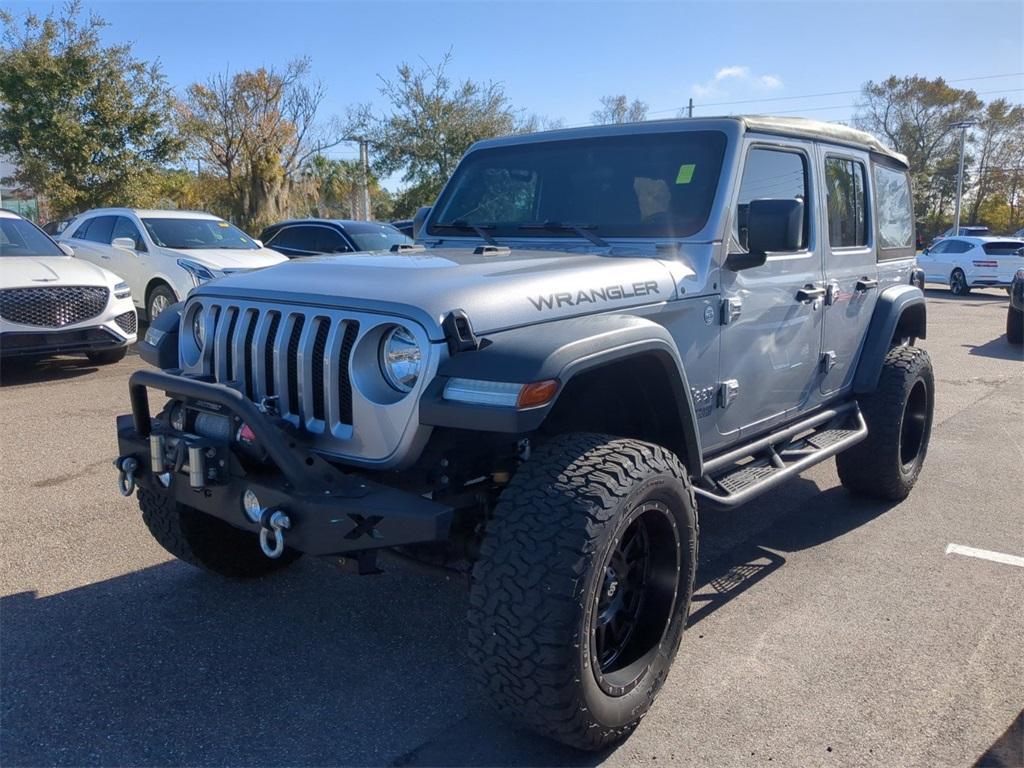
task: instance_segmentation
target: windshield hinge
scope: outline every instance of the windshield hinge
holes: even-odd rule
[[[473,331],[468,315],[463,309],[456,309],[449,312],[442,322],[442,329],[447,343],[450,357],[462,352],[478,350],[480,346],[480,341]]]

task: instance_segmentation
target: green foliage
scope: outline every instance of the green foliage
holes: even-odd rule
[[[493,82],[479,83],[470,79],[454,82],[446,72],[452,57],[450,50],[436,66],[426,65],[417,69],[405,62],[398,67],[395,79],[383,79],[380,91],[391,107],[385,115],[374,115],[368,107],[359,108],[350,118],[349,136],[365,136],[370,140],[375,172],[382,177],[398,174],[409,186],[395,199],[395,216],[411,216],[419,206],[431,204],[469,146],[480,139],[536,129],[540,121],[536,118],[526,117],[511,105],[501,85]]]
[[[63,216],[101,205],[147,205],[155,198],[158,170],[177,157],[183,145],[167,124],[173,97],[158,66],[133,58],[130,45],[101,46],[99,33],[106,23],[94,15],[84,19],[78,1],[42,17],[30,12],[19,21],[6,11],[0,11],[4,29],[0,46],[0,151],[10,155],[19,169],[15,180],[45,198],[53,216]]]
[[[309,59],[299,59],[288,64],[283,71],[265,68],[228,75],[216,75],[205,82],[189,85],[185,98],[178,106],[178,123],[181,133],[188,138],[191,153],[202,160],[223,182],[228,192],[231,219],[251,232],[291,215],[293,195],[306,162],[315,155],[340,142],[341,137],[335,125],[321,126],[316,119],[325,93],[323,85],[309,79]]]
[[[296,206],[300,209],[297,215],[330,218],[343,218],[356,219],[362,217],[362,172],[359,162],[352,160],[330,159],[323,155],[315,155],[303,168],[301,185]],[[382,187],[371,171],[368,177],[372,219],[387,220],[392,216],[393,202],[390,194]]]

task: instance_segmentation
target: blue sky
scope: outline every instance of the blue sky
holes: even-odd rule
[[[750,112],[795,114],[829,120],[847,120],[853,114],[856,92],[803,98],[807,95],[857,90],[865,80],[910,74],[941,76],[976,90],[986,99],[1004,96],[1015,102],[1024,101],[1024,2],[816,2],[699,3],[679,2],[422,2],[202,2],[87,2],[110,23],[105,34],[108,41],[133,41],[138,56],[160,61],[172,85],[181,88],[214,72],[282,64],[293,57],[309,55],[315,75],[327,85],[326,114],[342,114],[351,103],[380,102],[377,73],[391,75],[399,62],[436,61],[451,47],[455,55],[449,71],[456,77],[500,81],[516,107],[572,125],[588,122],[602,94],[622,93],[647,101],[654,117],[670,117],[693,97],[696,115]],[[8,9],[45,11],[52,3],[7,3]],[[354,147],[341,146],[334,156],[355,157]],[[720,103],[751,99],[746,105]]]

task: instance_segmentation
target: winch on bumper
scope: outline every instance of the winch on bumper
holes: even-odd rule
[[[290,433],[267,412],[228,386],[161,372],[135,371],[129,382],[132,414],[117,417],[119,457],[115,462],[121,492],[129,496],[136,484],[156,493],[170,494],[178,502],[218,518],[239,529],[260,534],[261,548],[268,557],[280,556],[284,546],[312,555],[338,555],[396,546],[446,540],[453,510],[440,503],[342,472],[305,447],[301,435]],[[151,418],[147,389],[163,390],[182,410],[166,420]]]

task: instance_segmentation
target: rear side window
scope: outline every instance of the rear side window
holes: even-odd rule
[[[959,254],[968,252],[973,248],[973,244],[960,240],[946,240],[946,247],[944,252],[954,254]]]
[[[1007,256],[1018,255],[1018,251],[1024,248],[1024,242],[1020,241],[1002,241],[998,242],[990,242],[983,244],[983,250],[987,255],[998,256]]]
[[[280,247],[297,250],[308,251],[315,251],[315,233],[311,227],[297,226],[293,226],[282,229],[278,232],[276,236],[269,241],[268,246],[273,247]]]
[[[876,203],[878,226],[878,246],[880,250],[888,249],[909,248],[913,246],[913,214],[909,180],[905,172],[875,165],[874,169],[876,192]]]
[[[808,217],[809,209],[806,164],[804,156],[797,152],[758,148],[752,148],[747,157],[740,188],[736,220],[737,224],[736,236],[742,248],[747,249],[747,225],[750,200],[761,199],[798,199],[804,201],[803,242],[808,243]]]
[[[85,230],[85,225],[76,232],[76,237],[88,241],[107,244],[111,242],[114,225],[117,217],[113,216],[100,216],[94,218],[87,222],[88,228]]]
[[[855,160],[829,156],[825,161],[825,176],[827,200],[829,239],[832,248],[863,246],[867,244],[867,194],[864,164]]]

